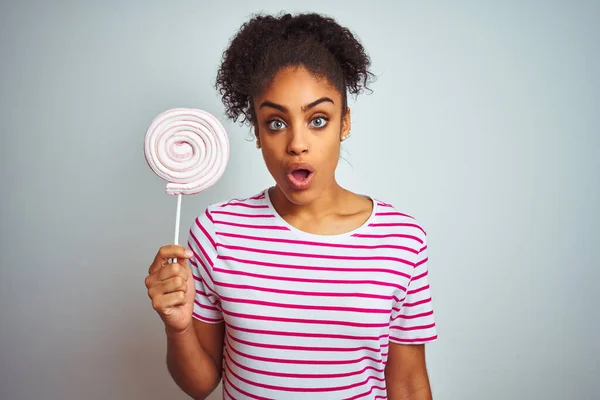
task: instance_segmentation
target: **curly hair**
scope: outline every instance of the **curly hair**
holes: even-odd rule
[[[261,93],[267,86],[275,74],[283,68],[291,66],[303,66],[316,77],[324,78],[342,94],[342,111],[347,109],[347,93],[357,96],[365,89],[370,90],[368,86],[374,76],[369,70],[371,62],[362,45],[349,29],[341,26],[333,19],[316,13],[295,14],[284,14],[277,16],[256,14],[242,26],[230,42],[229,47],[224,51],[221,64],[217,74],[215,87],[221,95],[227,117],[235,121],[241,116],[244,122],[255,123],[255,118],[252,97]]]

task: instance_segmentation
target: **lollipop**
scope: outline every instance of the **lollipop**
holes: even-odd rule
[[[177,195],[177,205],[174,243],[178,245],[182,195],[189,195],[198,193],[209,188],[219,180],[225,171],[229,156],[229,144],[226,132],[221,123],[210,113],[197,109],[176,108],[161,113],[153,120],[146,133],[144,151],[148,164],[155,174],[167,182],[166,191],[167,195]]]

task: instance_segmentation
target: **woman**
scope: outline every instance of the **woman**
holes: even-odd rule
[[[427,275],[426,233],[413,218],[394,209],[390,204],[350,192],[337,184],[334,173],[339,159],[340,143],[350,136],[351,119],[346,95],[361,93],[372,75],[368,70],[370,61],[361,44],[350,32],[331,19],[315,14],[256,16],[242,26],[225,53],[216,81],[229,117],[235,120],[240,116],[253,125],[257,144],[276,185],[251,197],[209,206],[192,226],[188,248],[172,245],[160,249],[145,281],[154,307],[164,322],[168,341],[167,362],[170,373],[181,389],[194,398],[205,398],[223,381],[223,398],[430,399],[431,393],[425,365],[424,344],[437,339]],[[167,261],[176,257],[177,263]]]

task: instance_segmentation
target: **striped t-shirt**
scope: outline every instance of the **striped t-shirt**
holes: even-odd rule
[[[223,399],[386,399],[386,389],[384,372],[390,343],[419,344],[437,339],[428,278],[426,233],[414,218],[400,212],[389,204],[373,199],[374,207],[368,221],[354,231],[336,235],[316,235],[296,229],[277,214],[266,190],[253,197],[211,205],[195,221],[191,229],[188,246],[196,254],[189,262],[197,284],[194,317],[208,323],[225,323],[226,329],[223,353]]]

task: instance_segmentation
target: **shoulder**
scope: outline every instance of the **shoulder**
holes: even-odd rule
[[[252,214],[260,213],[261,209],[268,208],[265,198],[264,191],[245,197],[232,198],[225,201],[216,202],[202,208],[198,211],[190,229],[193,237],[206,237],[213,245],[216,249],[216,232],[215,225],[224,224],[235,225],[237,219],[245,218]]]
[[[380,230],[382,234],[397,235],[401,237],[409,237],[414,239],[418,244],[422,246],[426,245],[427,235],[427,231],[423,225],[410,211],[397,207],[391,203],[372,197],[375,205],[375,212],[370,223],[370,227]]]
[[[228,217],[237,216],[259,212],[269,207],[265,197],[265,190],[261,190],[260,192],[244,197],[237,197],[213,203],[207,206],[198,214],[197,219],[204,223],[210,224],[214,224],[216,219],[227,219]]]
[[[205,212],[211,215],[216,214],[228,214],[238,212],[242,212],[254,209],[268,208],[268,205],[266,201],[265,191],[264,190],[246,197],[238,197],[214,203],[206,207]]]

